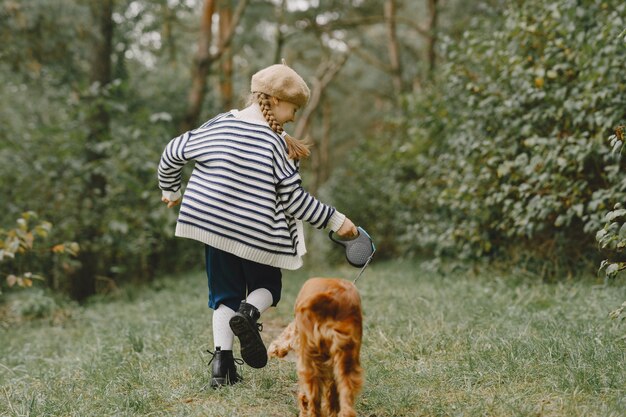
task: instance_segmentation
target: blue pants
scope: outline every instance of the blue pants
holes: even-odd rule
[[[220,304],[224,304],[236,312],[239,308],[241,301],[246,299],[247,294],[257,289],[262,288],[269,290],[273,298],[273,306],[276,306],[280,299],[282,287],[282,274],[279,268],[250,261],[207,245],[205,245],[206,270],[208,279],[209,295],[208,306],[212,309],[217,309]]]

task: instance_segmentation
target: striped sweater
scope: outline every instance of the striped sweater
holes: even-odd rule
[[[174,202],[180,197],[183,166],[190,161],[196,162],[184,192],[176,227],[176,236],[194,239],[249,260],[286,269],[298,269],[302,264],[301,256],[305,253],[302,220],[320,229],[328,226],[336,232],[346,217],[331,207],[320,202],[302,188],[298,163],[288,158],[284,139],[273,131],[262,118],[259,108],[253,106],[240,112],[235,110],[217,116],[198,128],[171,140],[163,152],[158,169],[158,182],[164,196]]]

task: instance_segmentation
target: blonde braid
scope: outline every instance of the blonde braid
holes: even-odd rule
[[[282,135],[284,131],[283,127],[276,120],[270,105],[270,96],[264,93],[255,93],[255,98],[261,109],[261,111],[265,119],[268,123],[272,130],[280,135]],[[299,160],[308,157],[310,154],[309,143],[302,141],[300,141],[285,133],[284,138],[287,145],[288,155],[290,159]]]
[[[270,105],[270,96],[266,94],[262,93],[257,93],[257,100],[262,112],[264,117],[274,132],[278,133],[279,135],[283,133],[284,129],[276,120]]]

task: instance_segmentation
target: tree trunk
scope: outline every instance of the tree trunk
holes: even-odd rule
[[[227,50],[231,42],[238,24],[249,1],[250,0],[240,0],[229,26],[223,31],[223,37],[220,37],[215,53],[210,52],[212,41],[212,18],[216,8],[215,0],[205,0],[201,22],[201,31],[197,49],[192,68],[192,85],[188,97],[188,106],[185,115],[181,124],[181,131],[185,132],[191,130],[197,126],[206,91],[207,79],[212,64],[221,57],[225,50]]]
[[[322,105],[322,131],[319,143],[319,148],[318,152],[319,156],[319,163],[317,173],[317,185],[319,189],[327,180],[330,176],[330,143],[331,137],[332,115],[332,109],[330,101],[326,99]]]
[[[286,7],[286,0],[281,0],[280,6],[278,6],[277,14],[276,35],[276,46],[273,63],[277,63],[281,62],[282,56],[283,47],[285,42],[285,37],[281,28],[284,23],[285,19]]]
[[[162,33],[162,37],[166,46],[168,57],[168,61],[172,66],[176,61],[177,57],[177,53],[174,36],[173,35],[173,23],[175,20],[175,14],[165,1],[161,6],[163,17]]]
[[[112,43],[114,23],[112,19],[113,4],[114,0],[93,0],[91,4],[92,15],[98,32],[92,49],[90,84],[97,84],[99,92],[103,91],[111,82],[112,64],[111,56],[113,51]],[[103,140],[108,139],[110,119],[109,114],[104,103],[97,100],[93,110],[89,117],[89,123],[90,129],[87,150],[87,161],[89,162],[101,159],[105,156],[102,151],[96,150],[96,145]],[[104,193],[104,179],[92,173],[92,180],[97,179],[96,182],[92,181],[91,185],[96,185],[97,190]]]
[[[212,42],[212,30],[213,14],[215,10],[215,0],[205,0],[201,19],[200,32],[200,36],[192,68],[192,85],[188,97],[188,107],[181,126],[181,130],[185,132],[190,130],[197,126],[202,105],[206,89],[207,78],[212,61],[209,48]]]
[[[315,141],[317,145],[314,152],[311,155],[311,170],[314,176],[308,189],[311,194],[316,195],[319,189],[328,178],[329,164],[329,148],[331,125],[331,107],[329,101],[323,98],[320,105],[321,109],[322,128],[319,136],[319,140]]]
[[[309,101],[299,118],[294,131],[295,138],[303,138],[308,130],[309,124],[313,114],[319,105],[322,97],[323,91],[334,78],[343,66],[349,57],[349,53],[345,53],[337,58],[333,61],[328,61],[321,64],[316,71],[316,75],[311,84],[311,93]]]
[[[114,0],[92,0],[90,4],[92,16],[97,30],[92,52],[90,81],[92,85],[98,85],[98,92],[87,118],[89,129],[85,150],[85,160],[90,172],[85,182],[85,187],[83,195],[79,197],[82,202],[82,215],[81,224],[83,228],[79,234],[81,249],[78,258],[81,266],[70,275],[70,294],[75,299],[81,301],[96,293],[96,276],[98,272],[99,257],[96,249],[97,243],[102,238],[101,216],[96,212],[103,206],[99,202],[104,200],[106,192],[106,178],[99,170],[99,162],[107,157],[106,153],[98,145],[110,139],[110,117],[106,106],[98,95],[111,83],[112,59],[112,44],[114,25],[113,18],[113,6]]]
[[[233,108],[233,86],[232,82],[233,74],[233,63],[232,48],[229,46],[224,48],[221,63],[220,86],[222,101],[222,108],[225,110],[229,110]],[[219,6],[219,43],[224,45],[228,36],[229,29],[232,24],[232,9],[230,0],[221,0]]]
[[[304,138],[309,130],[310,122],[316,110],[322,102],[324,90],[335,77],[346,62],[349,56],[349,52],[337,57],[333,60],[322,63],[318,68],[314,79],[311,84],[311,95],[308,103],[298,120],[294,129],[294,136],[299,139]],[[316,194],[320,186],[325,182],[328,177],[329,161],[329,150],[331,113],[329,105],[323,105],[322,119],[323,125],[321,140],[317,141],[318,149],[315,149],[311,158],[312,169],[315,174],[315,177],[309,189],[311,193]]]
[[[437,37],[438,11],[437,4],[439,0],[428,0],[429,20],[429,31],[430,35],[428,39],[428,60],[429,68],[428,66],[429,76],[431,79],[433,78],[436,65],[436,50],[435,52]]]
[[[387,30],[388,45],[387,47],[389,55],[390,67],[393,85],[397,95],[404,91],[402,76],[402,70],[400,56],[400,52],[396,30],[396,0],[386,0],[384,6],[384,13]]]

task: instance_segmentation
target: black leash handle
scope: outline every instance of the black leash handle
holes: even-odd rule
[[[359,233],[355,238],[348,240],[342,240],[336,239],[333,235],[333,231],[329,232],[329,238],[334,242],[344,247],[346,254],[346,259],[352,266],[362,268],[364,269],[370,262],[376,250],[375,246],[370,236],[362,227],[358,227],[357,229]]]

